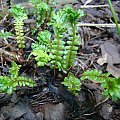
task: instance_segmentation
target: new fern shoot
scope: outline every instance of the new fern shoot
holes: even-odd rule
[[[62,70],[63,66],[62,65],[63,55],[65,43],[63,40],[65,32],[67,31],[67,27],[65,23],[65,18],[62,10],[59,10],[57,13],[53,12],[52,15],[51,20],[49,24],[50,25],[52,25],[54,33],[54,40],[52,42],[52,49],[50,54],[51,60],[51,68],[55,69],[53,70],[57,69]]]
[[[21,66],[22,65],[18,65],[14,62],[11,62],[12,67],[11,67],[9,72],[10,74],[10,76],[0,76],[0,92],[2,92],[10,94],[15,90],[16,90],[16,87],[19,86],[25,86],[34,87],[35,86],[35,82],[30,78],[25,77],[23,76],[19,76],[19,74],[18,73]]]
[[[69,40],[67,41],[67,45],[65,46],[64,57],[63,56],[64,60],[63,61],[64,69],[66,69],[72,66],[73,66],[75,57],[76,57],[77,52],[78,48],[78,43],[79,45],[78,41],[79,37],[77,34],[77,23],[79,22],[77,22],[80,17],[84,16],[84,12],[81,10],[76,11],[76,9],[75,11],[72,7],[68,7],[64,9],[63,9],[66,19],[67,24],[68,22],[68,27],[70,28],[68,32],[69,32]]]
[[[37,24],[35,29],[32,31],[35,32],[37,28],[38,29],[41,25],[42,30],[45,30],[45,28],[47,24],[50,20],[52,11],[53,11],[53,4],[55,3],[54,0],[50,1],[52,0],[29,0],[32,5],[34,8],[33,12],[35,17],[36,17]]]
[[[23,28],[24,24],[24,20],[27,19],[27,15],[24,10],[24,8],[19,5],[16,5],[12,7],[9,11],[10,11],[10,14],[13,18],[14,16],[14,24],[16,33],[16,37],[19,49],[20,48],[25,48],[24,33]]]
[[[40,24],[43,24],[45,19],[46,19],[47,15],[46,17],[46,13],[50,11],[50,7],[47,3],[42,0],[29,0],[32,4],[34,8],[34,14],[37,19],[37,23],[39,27]]]
[[[28,59],[29,59],[31,55],[35,56],[35,60],[37,61],[37,66],[44,66],[45,65],[50,61],[51,57],[47,53],[51,51],[51,33],[49,31],[45,30],[46,31],[42,31],[38,33],[38,38],[37,36],[38,42],[33,43],[32,46],[32,51]]]

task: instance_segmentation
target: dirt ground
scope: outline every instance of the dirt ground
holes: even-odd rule
[[[37,36],[32,36],[30,30],[26,31],[26,47],[23,51],[19,51],[17,48],[15,39],[12,37],[5,39],[0,37],[0,75],[7,75],[9,71],[10,63],[12,61],[16,61],[17,63],[22,65],[20,72],[21,75],[27,76],[35,80],[37,84],[37,86],[33,88],[23,87],[18,87],[16,91],[14,91],[12,95],[9,95],[4,93],[0,93],[0,120],[120,120],[120,101],[113,101],[110,99],[103,97],[101,90],[102,89],[99,85],[94,83],[91,81],[87,81],[82,83],[82,87],[80,93],[76,96],[72,95],[61,83],[61,73],[57,72],[58,76],[53,82],[53,72],[48,66],[40,67],[36,67],[36,62],[33,60],[27,62],[26,59],[31,51],[31,45],[33,41]],[[86,15],[81,19],[79,21],[78,28],[78,34],[80,35],[79,42],[79,48],[75,62],[76,65],[73,70],[79,77],[83,71],[88,70],[94,69],[101,70],[104,72],[110,72],[112,76],[116,78],[120,76],[120,37],[118,34],[115,26],[113,17],[106,1],[107,0],[94,0],[87,4],[86,0],[60,0],[56,7],[58,10],[66,5],[70,5],[77,9],[83,9]],[[0,20],[0,30],[12,31],[13,26],[12,20],[7,18],[6,13]],[[116,13],[118,19],[118,23],[120,23],[120,1],[112,0],[112,3]],[[35,21],[29,17],[25,24],[26,29],[30,26],[34,28]],[[28,5],[29,7],[27,0],[25,2],[21,1],[21,3],[24,7]],[[19,59],[14,57],[18,55],[22,56]],[[14,2],[18,5],[19,0]],[[2,4],[1,9],[2,11]]]

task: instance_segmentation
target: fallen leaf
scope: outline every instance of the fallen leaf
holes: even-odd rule
[[[118,48],[113,44],[109,42],[106,42],[99,47],[101,47],[102,57],[103,58],[99,58],[97,62],[99,63],[97,64],[103,65],[105,63],[111,64],[111,65],[115,64],[119,64],[120,62],[120,56],[118,52]]]
[[[107,67],[107,71],[111,73],[115,78],[120,78],[120,68],[118,68],[113,65],[108,64]]]

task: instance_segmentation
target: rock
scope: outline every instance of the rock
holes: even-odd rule
[[[20,100],[20,99],[15,92],[13,92],[11,100],[11,102],[16,103]]]
[[[8,111],[7,111],[3,113],[3,116],[5,120],[8,120],[10,117],[10,115]]]
[[[8,106],[5,106],[1,108],[1,111],[3,115],[6,119],[10,117],[10,119],[15,119],[19,118],[25,114],[27,112],[23,111],[17,104],[14,108],[12,105],[14,104],[8,104]]]
[[[42,110],[44,111],[44,119],[47,120],[64,120],[65,118],[65,108],[64,104],[61,103],[57,104],[49,104],[51,103],[44,105]]]
[[[36,115],[37,120],[43,120],[43,113],[42,112],[38,112]]]
[[[3,93],[0,93],[0,105],[1,105],[6,102],[9,101],[11,96],[7,94]]]
[[[20,119],[22,117],[26,120],[36,120],[36,117],[32,110],[30,108],[28,103],[27,98],[23,97],[25,98],[21,98],[16,104],[12,103],[7,104],[7,105],[2,107],[1,110],[1,115],[2,113],[5,118],[5,120],[7,120],[7,118],[10,118],[10,120]]]
[[[104,103],[102,106],[101,111],[100,109],[100,114],[105,120],[109,120],[110,119],[110,115],[112,112],[112,106],[109,104]]]

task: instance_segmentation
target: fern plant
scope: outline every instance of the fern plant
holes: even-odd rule
[[[16,34],[17,38],[16,36],[17,40],[18,46],[20,48],[25,48],[24,34],[23,29],[24,24],[24,20],[27,19],[27,15],[24,11],[23,7],[20,6],[20,5],[17,5],[13,6],[10,10],[11,17],[12,15],[14,18],[14,23]]]
[[[117,78],[109,77],[110,75],[110,73],[104,73],[104,74],[100,71],[94,70],[90,70],[92,71],[86,71],[83,73],[81,78],[79,79],[84,80],[90,79],[88,80],[94,80],[101,83],[101,87],[104,88],[103,92],[103,96],[104,95],[108,97],[113,97],[111,98],[115,100],[120,99],[120,78]]]
[[[51,66],[51,68],[55,69],[53,70],[57,69],[61,70],[63,67],[62,68],[62,63],[64,47],[65,42],[63,41],[64,35],[66,31],[67,30],[65,26],[67,24],[64,24],[65,18],[63,15],[63,13],[60,9],[60,11],[56,12],[58,13],[54,12],[52,13],[51,20],[49,24],[48,25],[53,27],[54,33],[54,40],[51,41],[51,34],[50,32],[46,30],[42,32],[39,32],[38,35],[37,40],[38,38],[39,42],[36,42],[32,44],[32,48],[33,50],[31,54],[33,54],[35,57],[34,51],[38,52],[37,51],[37,50],[40,51],[37,49],[43,50],[46,55],[46,52],[49,56],[51,61],[50,60]],[[38,59],[40,60],[36,62],[38,63],[39,61],[40,63],[42,59]],[[39,52],[36,56],[38,57],[40,55]],[[44,61],[44,64],[47,64],[47,62],[45,63]],[[49,61],[49,60],[50,59],[46,60]]]
[[[93,70],[89,71],[90,70],[86,71],[82,74],[80,79],[76,78],[72,73],[69,73],[67,77],[65,77],[63,82],[61,83],[65,85],[72,94],[77,95],[81,88],[81,84],[82,86],[81,81],[84,80],[91,80],[96,81],[100,83],[101,83],[101,87],[103,88],[102,94],[106,97],[111,98],[114,100],[120,100],[120,78],[117,78],[109,77],[110,75],[110,73],[102,73],[102,71]]]
[[[69,67],[73,66],[74,62],[74,59],[76,56],[77,51],[78,47],[78,42],[77,29],[76,27],[78,18],[79,18],[84,15],[83,11],[76,11],[72,8],[71,7],[67,7],[67,8],[57,11],[53,11],[51,17],[51,21],[47,24],[50,26],[52,26],[54,33],[54,38],[55,39],[51,40],[51,36],[48,31],[41,32],[39,33],[37,38],[39,39],[39,43],[35,42],[34,44],[33,42],[33,46],[32,48],[34,49],[39,47],[39,49],[43,50],[50,56],[51,60],[51,68],[55,69],[64,70],[68,69]],[[68,28],[70,28],[70,32],[69,33],[71,37],[69,37],[69,39],[66,43],[64,40],[65,33],[66,33]],[[39,44],[41,45],[38,45]]]
[[[50,57],[47,53],[40,49],[34,49],[32,53],[31,53],[29,57],[32,55],[36,56],[35,57],[36,62],[37,60],[37,66],[43,66],[47,64],[48,62],[49,60],[50,62]]]
[[[43,23],[46,17],[46,11],[47,13],[50,9],[50,6],[46,4],[48,3],[46,3],[41,0],[30,0],[30,1],[35,9],[34,10],[35,16],[36,14],[37,21],[39,24],[39,25]]]
[[[52,0],[28,0],[31,1],[29,2],[33,4],[32,5],[34,8],[33,13],[34,11],[34,14],[37,19],[37,25],[34,31],[33,32],[37,31],[35,30],[37,29],[41,26],[42,29],[46,29],[45,28],[47,24],[50,20],[51,16],[51,13],[53,9],[52,4],[55,3],[50,1]]]
[[[50,52],[51,51],[51,34],[48,30],[42,31],[38,33],[37,39],[39,40],[39,45],[41,45],[41,48],[43,46],[46,47],[46,50],[45,50],[46,52]],[[47,51],[46,50],[47,50]],[[50,51],[49,50],[50,50]]]
[[[4,92],[10,94],[14,91],[12,90],[16,90],[16,87],[19,86],[27,86],[31,87],[35,86],[35,82],[30,78],[25,77],[23,76],[19,76],[18,73],[21,66],[16,64],[15,62],[11,62],[12,67],[11,67],[9,72],[10,74],[10,76],[0,76],[0,92]]]
[[[32,50],[31,54],[30,54],[28,59],[29,59],[31,55],[35,56],[35,60],[37,61],[37,66],[43,66],[47,64],[50,60],[51,59],[49,55],[50,54],[46,54],[51,51],[51,40],[50,42],[51,38],[51,33],[49,31],[45,30],[46,31],[42,31],[38,33],[38,38],[37,36],[38,42],[33,43],[32,46]]]
[[[63,54],[64,50],[65,42],[63,41],[64,35],[67,29],[66,30],[65,18],[62,10],[59,10],[57,13],[53,12],[52,15],[51,20],[49,24],[50,25],[52,25],[54,33],[54,39],[51,44],[52,44],[51,53],[50,52],[51,62],[51,68],[55,69],[53,70],[57,69],[62,70],[63,66],[62,65]]]

